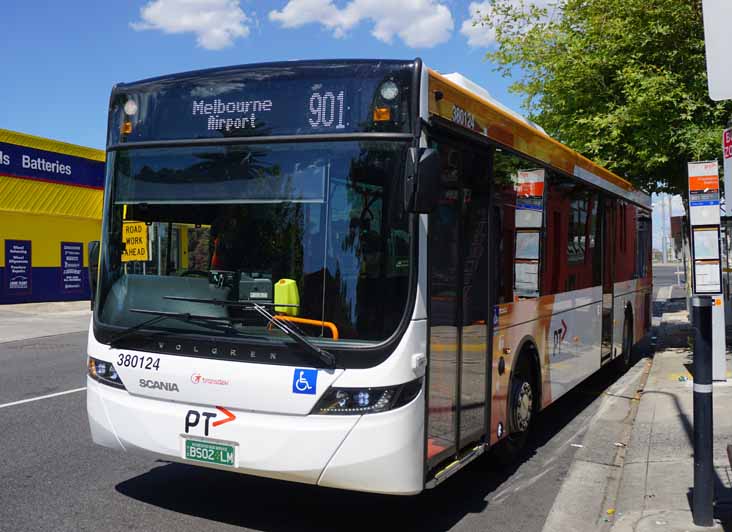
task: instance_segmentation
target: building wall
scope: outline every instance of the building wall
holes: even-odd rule
[[[89,299],[87,244],[100,238],[103,195],[104,153],[100,151],[0,129],[0,304]]]
[[[21,290],[17,294],[7,290],[6,245],[0,246],[0,276],[3,280],[3,288],[0,303],[13,303],[88,299],[90,295],[89,290],[87,246],[90,241],[99,240],[101,228],[100,220],[94,220],[68,217],[6,212],[0,211],[0,232],[3,241],[14,240],[31,242],[31,291]],[[68,282],[64,283],[61,263],[62,243],[81,243],[81,256],[82,268],[78,289],[74,273],[67,273],[66,278]],[[65,246],[67,254],[74,252],[73,247]],[[76,268],[66,268],[67,272]]]

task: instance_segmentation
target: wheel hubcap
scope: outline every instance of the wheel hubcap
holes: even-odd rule
[[[528,382],[523,382],[516,396],[515,419],[517,429],[522,432],[527,430],[530,422],[533,405],[533,392],[531,386]]]

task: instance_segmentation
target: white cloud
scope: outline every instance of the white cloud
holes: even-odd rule
[[[409,46],[415,48],[429,48],[448,40],[454,27],[454,23],[451,12],[445,5],[433,0],[403,0],[399,2],[392,0],[352,0],[340,9],[332,0],[290,0],[280,11],[274,10],[269,13],[270,20],[280,23],[284,28],[294,28],[313,23],[318,23],[330,30],[339,38],[345,36],[347,32],[366,19],[373,23],[372,35],[382,42],[391,43],[396,35]]]
[[[232,45],[234,39],[248,36],[250,31],[248,24],[251,20],[240,7],[238,0],[152,0],[140,9],[140,21],[131,23],[132,28],[136,30],[159,30],[167,34],[190,33],[195,33],[197,45],[203,48],[211,50],[218,50]]]
[[[488,47],[495,44],[495,31],[480,24],[473,24],[487,15],[491,16],[491,2],[487,1],[482,2],[471,2],[468,8],[469,18],[463,21],[461,26],[460,33],[467,37],[469,46],[474,47]],[[508,0],[515,7],[534,5],[541,8],[549,8],[556,3],[556,0]]]
[[[487,28],[480,24],[474,24],[481,15],[485,15],[489,10],[489,2],[471,2],[469,6],[469,18],[463,21],[461,26],[460,33],[467,37],[469,46],[474,47],[487,47],[491,45],[495,42],[495,33],[493,29]]]

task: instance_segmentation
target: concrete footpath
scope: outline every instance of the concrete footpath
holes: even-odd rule
[[[732,381],[714,384],[714,419],[715,527],[701,528],[692,525],[691,498],[693,483],[693,391],[691,331],[687,313],[680,304],[675,304],[656,321],[655,334],[657,338],[655,353],[647,348],[633,367],[606,391],[602,405],[581,441],[572,444],[579,448],[545,524],[544,532],[562,532],[596,530],[607,532],[653,531],[732,530],[732,474],[726,453],[726,445],[732,441]]]
[[[693,359],[690,339],[693,335],[686,310],[663,313],[658,333],[658,344],[650,374],[643,391],[626,454],[613,517],[612,532],[653,530],[674,531],[696,530],[691,513],[694,456],[693,449]],[[699,530],[732,530],[732,476],[725,446],[732,441],[732,381],[716,383],[713,388],[714,416],[715,516],[718,522],[714,528],[699,528]]]
[[[0,305],[0,343],[74,332],[88,330],[91,314],[89,301],[38,303],[34,303],[7,305]]]

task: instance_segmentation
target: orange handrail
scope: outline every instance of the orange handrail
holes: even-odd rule
[[[295,317],[287,315],[275,315],[273,318],[282,321],[288,321],[303,324],[315,326],[322,326],[326,327],[330,330],[333,340],[339,340],[339,334],[337,326],[331,322]]]

